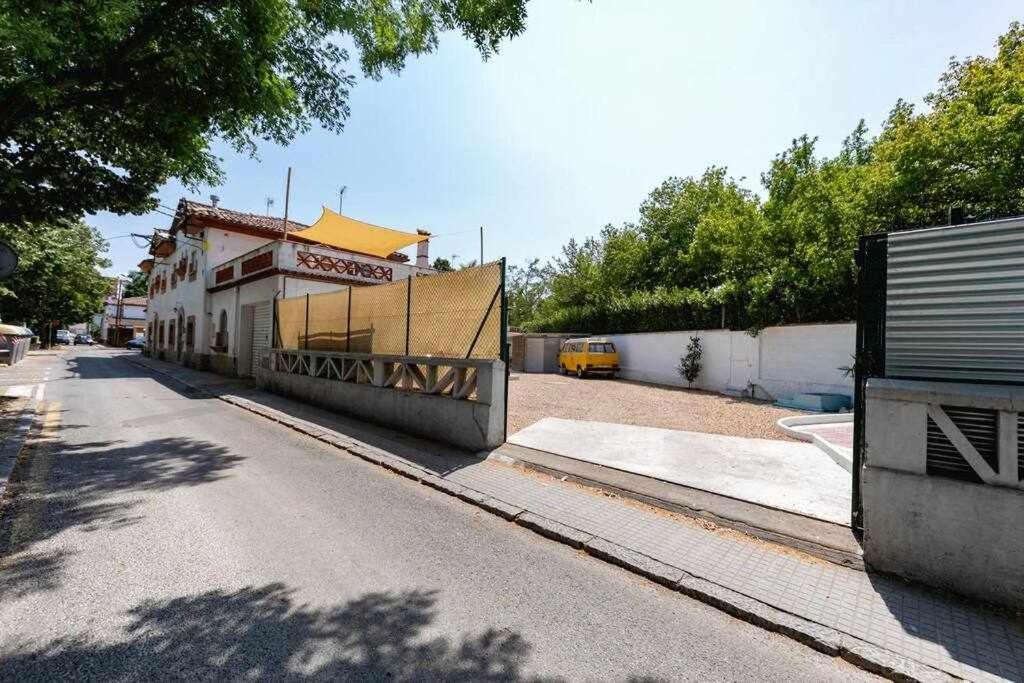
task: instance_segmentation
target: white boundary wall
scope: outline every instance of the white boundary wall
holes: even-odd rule
[[[675,370],[692,336],[699,336],[703,348],[702,371],[694,387],[724,393],[748,392],[757,397],[779,399],[801,393],[819,392],[844,394],[853,397],[853,381],[839,368],[852,366],[855,347],[855,325],[851,323],[800,325],[765,328],[755,338],[742,331],[706,330],[608,335],[620,351],[620,377],[645,382],[679,386],[687,385]]]

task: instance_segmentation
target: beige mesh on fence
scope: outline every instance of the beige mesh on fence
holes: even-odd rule
[[[294,298],[278,300],[276,310],[276,319],[279,337],[278,341],[280,348],[291,349],[300,348],[300,339],[304,332],[305,310],[306,304],[305,297],[298,297]]]
[[[500,358],[501,303],[499,293],[502,275],[501,262],[481,267],[403,280],[391,284],[349,288],[341,291],[308,296],[309,316],[307,328],[305,295],[278,301],[278,340],[281,348],[361,352],[365,353],[462,358]]]
[[[354,288],[350,320],[351,332],[351,351],[369,353],[402,355],[405,350],[407,281],[401,281],[392,284]]]
[[[501,301],[495,296],[501,283],[501,268],[499,263],[459,271],[412,279],[410,355],[430,355],[465,358],[472,345],[471,358],[498,358],[500,350]]]
[[[341,291],[309,295],[309,317],[308,326],[304,331],[301,346],[310,350],[333,351],[345,351],[348,336],[347,315],[349,289]]]

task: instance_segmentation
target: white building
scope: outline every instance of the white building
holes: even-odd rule
[[[99,329],[96,341],[114,346],[119,346],[136,337],[141,336],[145,333],[147,321],[146,311],[147,307],[147,297],[123,297],[128,281],[127,277],[117,276],[110,279],[111,291],[105,299],[102,312],[92,316],[93,329]],[[82,333],[87,331],[84,323],[79,326],[72,325],[68,329],[74,334],[80,327]]]
[[[146,331],[147,319],[147,297],[126,297],[120,300],[109,296],[104,305],[104,310],[100,326],[100,341],[112,345],[122,345],[129,340],[143,335]]]
[[[300,236],[307,226],[289,220],[286,233],[284,219],[240,212],[182,199],[169,230],[154,233],[149,258],[139,264],[149,275],[150,293],[146,316],[149,354],[194,367],[247,376],[252,374],[254,363],[271,344],[273,299],[390,282],[413,275],[430,273],[425,232],[417,235],[378,228],[325,211],[324,216],[343,223],[356,232],[363,228],[405,237],[408,245],[418,240],[416,264],[410,264],[406,255],[396,252],[381,257],[325,245],[322,240]]]

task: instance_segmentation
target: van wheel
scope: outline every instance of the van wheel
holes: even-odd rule
[[[560,365],[559,369],[559,373],[562,375],[567,375],[568,373],[564,365]]]
[[[576,376],[581,379],[585,377],[585,373],[581,366],[577,366],[576,371]]]

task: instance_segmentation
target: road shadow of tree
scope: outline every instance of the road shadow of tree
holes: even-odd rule
[[[241,679],[514,681],[541,680],[521,673],[532,649],[522,636],[507,629],[488,628],[477,634],[463,634],[456,640],[424,633],[436,617],[437,591],[371,592],[340,606],[321,610],[296,602],[293,591],[278,582],[259,587],[248,587],[235,592],[211,591],[199,595],[145,603],[130,610],[126,641],[97,642],[84,635],[57,639],[43,646],[29,642],[3,648],[3,674],[13,680],[54,680],[70,678],[104,680],[138,680],[182,678],[202,680]]]
[[[61,440],[59,426],[55,433],[46,433],[30,440],[26,456],[21,459],[12,478],[11,496],[0,517],[0,595],[5,598],[59,587],[58,573],[65,556],[59,553],[32,553],[35,544],[71,529],[86,531],[115,530],[136,524],[142,517],[136,513],[142,494],[163,491],[183,486],[195,486],[217,481],[244,458],[221,446],[204,441],[180,437],[159,438],[133,444],[103,441],[69,443]]]

